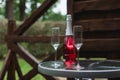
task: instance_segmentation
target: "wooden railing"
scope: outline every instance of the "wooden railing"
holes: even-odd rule
[[[26,32],[30,26],[46,12],[57,0],[45,0],[41,6],[32,13],[30,17],[25,20],[17,29],[16,26],[16,22],[13,20],[9,20],[8,23],[8,33],[5,39],[7,43],[8,49],[8,53],[5,59],[2,69],[0,73],[0,80],[4,80],[5,75],[7,72],[7,80],[16,80],[15,75],[16,71],[20,80],[30,80],[36,75],[39,73],[37,68],[39,63],[39,61],[25,49],[18,43],[21,42],[45,42],[49,41],[50,37],[38,36],[23,36],[24,32]],[[21,70],[21,68],[18,62],[16,54],[19,54],[26,62],[32,66],[32,69],[29,71],[24,76]],[[50,80],[55,80],[55,78],[51,76],[43,75],[45,74],[40,73],[41,75],[45,77],[45,79]],[[54,55],[51,55],[44,59],[43,61],[52,59],[53,58],[55,57],[51,57]]]

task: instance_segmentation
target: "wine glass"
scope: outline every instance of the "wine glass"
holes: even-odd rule
[[[59,27],[53,27],[52,29],[51,40],[51,44],[55,51],[55,61],[53,65],[51,65],[55,68],[59,67],[60,65],[56,62],[57,58],[57,50],[59,46],[59,40],[60,42],[59,38],[60,34]]]
[[[84,67],[80,66],[79,61],[79,51],[81,47],[83,44],[83,27],[80,25],[77,25],[73,26],[74,35],[75,45],[75,46],[77,50],[77,63],[76,68],[77,70],[84,69]],[[82,78],[82,80],[93,80],[90,78]],[[75,80],[81,80],[79,78],[75,78]]]
[[[74,38],[75,42],[75,46],[77,50],[77,63],[76,68],[77,70],[84,69],[82,68],[84,67],[80,66],[79,61],[79,51],[81,47],[83,44],[83,30],[82,26],[78,25],[74,25],[76,26],[73,26]]]

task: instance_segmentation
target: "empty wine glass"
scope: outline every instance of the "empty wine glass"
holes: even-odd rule
[[[57,50],[59,46],[59,40],[60,42],[59,38],[60,34],[59,27],[53,27],[52,29],[51,40],[51,44],[55,51],[55,62],[52,66],[55,68],[59,67],[60,65],[56,62],[57,58]]]
[[[80,25],[75,25],[73,29],[74,34],[75,46],[77,50],[77,63],[76,68],[77,70],[84,69],[84,67],[80,66],[79,61],[79,51],[81,47],[83,44],[83,27]],[[81,80],[93,80],[90,78],[82,78]],[[80,80],[79,78],[75,78],[75,80]]]
[[[84,68],[81,66],[80,67],[79,60],[79,51],[81,47],[83,44],[83,30],[82,26],[78,25],[74,25],[76,26],[73,26],[74,38],[75,42],[75,46],[77,50],[77,62],[76,69],[79,69],[77,70],[82,69]]]

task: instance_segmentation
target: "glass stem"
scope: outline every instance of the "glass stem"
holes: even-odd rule
[[[57,48],[55,51],[55,63],[57,59]]]
[[[77,65],[79,65],[79,49],[77,49]]]

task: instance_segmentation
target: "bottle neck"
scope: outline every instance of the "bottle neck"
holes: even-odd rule
[[[66,36],[71,35],[73,35],[72,30],[72,25],[71,27],[72,19],[67,18],[69,19],[67,19],[66,32]]]

